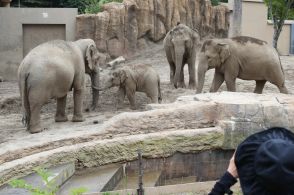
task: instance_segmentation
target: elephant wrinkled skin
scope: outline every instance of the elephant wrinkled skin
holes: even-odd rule
[[[55,118],[55,122],[63,122],[68,120],[65,112],[67,92],[73,89],[74,93],[74,112],[72,121],[77,122],[83,121],[82,108],[85,83],[85,73],[89,74],[92,82],[93,96],[92,108],[95,108],[99,97],[99,68],[98,61],[100,56],[97,49],[94,41],[90,39],[83,39],[73,42],[69,42],[61,40],[56,40],[47,42],[40,45],[31,50],[25,57],[21,63],[18,70],[18,79],[24,115],[22,121],[26,124],[28,132],[35,133],[42,131],[40,123],[40,111],[42,106],[51,98],[57,98],[57,108]]]
[[[152,103],[160,103],[162,99],[161,95],[160,84],[160,80],[159,76],[156,72],[151,65],[141,64],[134,65],[127,65],[120,67],[112,67],[110,71],[101,79],[101,86],[100,90],[104,90],[115,86],[119,87],[117,94],[117,106],[121,106],[126,94],[130,103],[131,109],[136,109],[135,98],[135,91],[143,92],[150,98]]]
[[[198,46],[200,42],[200,37],[197,31],[189,28],[189,27],[183,24],[179,24],[168,32],[164,40],[164,46],[166,54],[167,59],[170,67],[170,83],[176,87],[174,88],[180,87],[185,88],[184,75],[183,69],[185,64],[188,64],[189,76],[189,89],[196,89],[195,71],[196,51]]]
[[[205,74],[208,69],[214,68],[215,72],[212,84],[209,92],[215,92],[220,88],[221,84],[225,81],[228,91],[236,91],[236,77],[245,80],[255,80],[256,82],[255,93],[262,93],[265,83],[268,81],[277,86],[281,93],[289,93],[285,85],[285,77],[278,53],[275,49],[264,41],[250,37],[241,36],[237,37],[224,39],[211,39],[204,42],[201,49],[198,67],[198,82],[197,93],[201,93],[204,83]]]

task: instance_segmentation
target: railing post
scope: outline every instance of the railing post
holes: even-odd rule
[[[137,195],[144,195],[143,182],[143,171],[142,156],[142,152],[139,148],[138,152],[138,156],[139,170],[138,184]]]

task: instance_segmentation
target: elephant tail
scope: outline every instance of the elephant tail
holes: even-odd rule
[[[276,53],[278,57],[279,62],[281,69],[281,70],[283,74],[284,75],[285,75],[283,67],[281,61],[280,55],[277,49],[275,49]]]
[[[29,73],[25,74],[24,78],[22,78],[20,82],[20,86],[22,97],[22,102],[23,112],[22,123],[27,127],[29,123],[31,115],[30,110],[29,97],[28,99],[29,93],[29,88],[28,83]]]
[[[162,102],[162,98],[160,84],[160,79],[158,75],[158,102],[161,103]]]

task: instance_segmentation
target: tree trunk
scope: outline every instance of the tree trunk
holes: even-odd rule
[[[277,12],[273,11],[273,7],[272,0],[270,0],[269,3],[269,12],[271,16],[273,24],[274,29],[273,40],[272,44],[275,49],[277,49],[278,40],[284,24],[284,22],[288,17],[291,6],[293,1],[289,0],[290,1],[286,1],[285,10],[282,14],[278,15],[277,16]]]
[[[242,18],[242,0],[234,0],[233,11],[233,22],[232,35],[230,36],[240,36],[241,34]]]

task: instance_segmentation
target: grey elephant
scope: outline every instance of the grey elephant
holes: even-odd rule
[[[105,90],[112,87],[117,86],[119,87],[117,94],[117,106],[121,106],[126,94],[130,104],[131,109],[136,109],[135,96],[135,91],[143,92],[150,98],[152,103],[160,103],[162,99],[160,87],[160,80],[159,76],[156,72],[151,65],[143,64],[137,64],[135,65],[125,65],[121,67],[113,67],[101,80],[101,86],[100,90]]]
[[[83,39],[71,42],[60,40],[56,40],[47,42],[40,45],[31,50],[25,57],[21,63],[18,70],[18,78],[21,97],[23,110],[24,111],[23,122],[26,124],[28,132],[35,133],[42,131],[40,123],[40,111],[42,106],[51,98],[57,98],[57,108],[55,118],[55,122],[63,122],[68,120],[65,112],[67,92],[73,89],[74,101],[74,111],[72,121],[76,122],[80,122],[84,120],[82,113],[82,109],[85,83],[85,73],[90,74],[92,85],[93,96],[92,109],[96,107],[99,96],[99,67],[98,63],[99,59],[99,54],[94,41],[90,39]]]
[[[183,24],[179,24],[168,32],[164,40],[164,47],[166,55],[170,68],[170,83],[176,87],[174,88],[180,87],[185,88],[184,75],[184,71],[183,71],[185,64],[188,64],[189,78],[189,88],[194,89],[196,88],[195,71],[196,52],[200,42],[200,37],[197,31],[192,29],[187,26]]]
[[[198,67],[198,82],[197,93],[201,93],[204,84],[205,74],[208,69],[216,69],[211,87],[209,92],[216,92],[224,81],[225,81],[228,91],[236,91],[236,79],[239,78],[245,80],[255,80],[256,82],[255,93],[262,93],[265,83],[268,81],[277,86],[281,93],[289,93],[285,85],[285,77],[278,53],[275,49],[264,41],[255,38],[243,36],[238,37],[222,39],[209,39],[204,42],[201,49]]]

